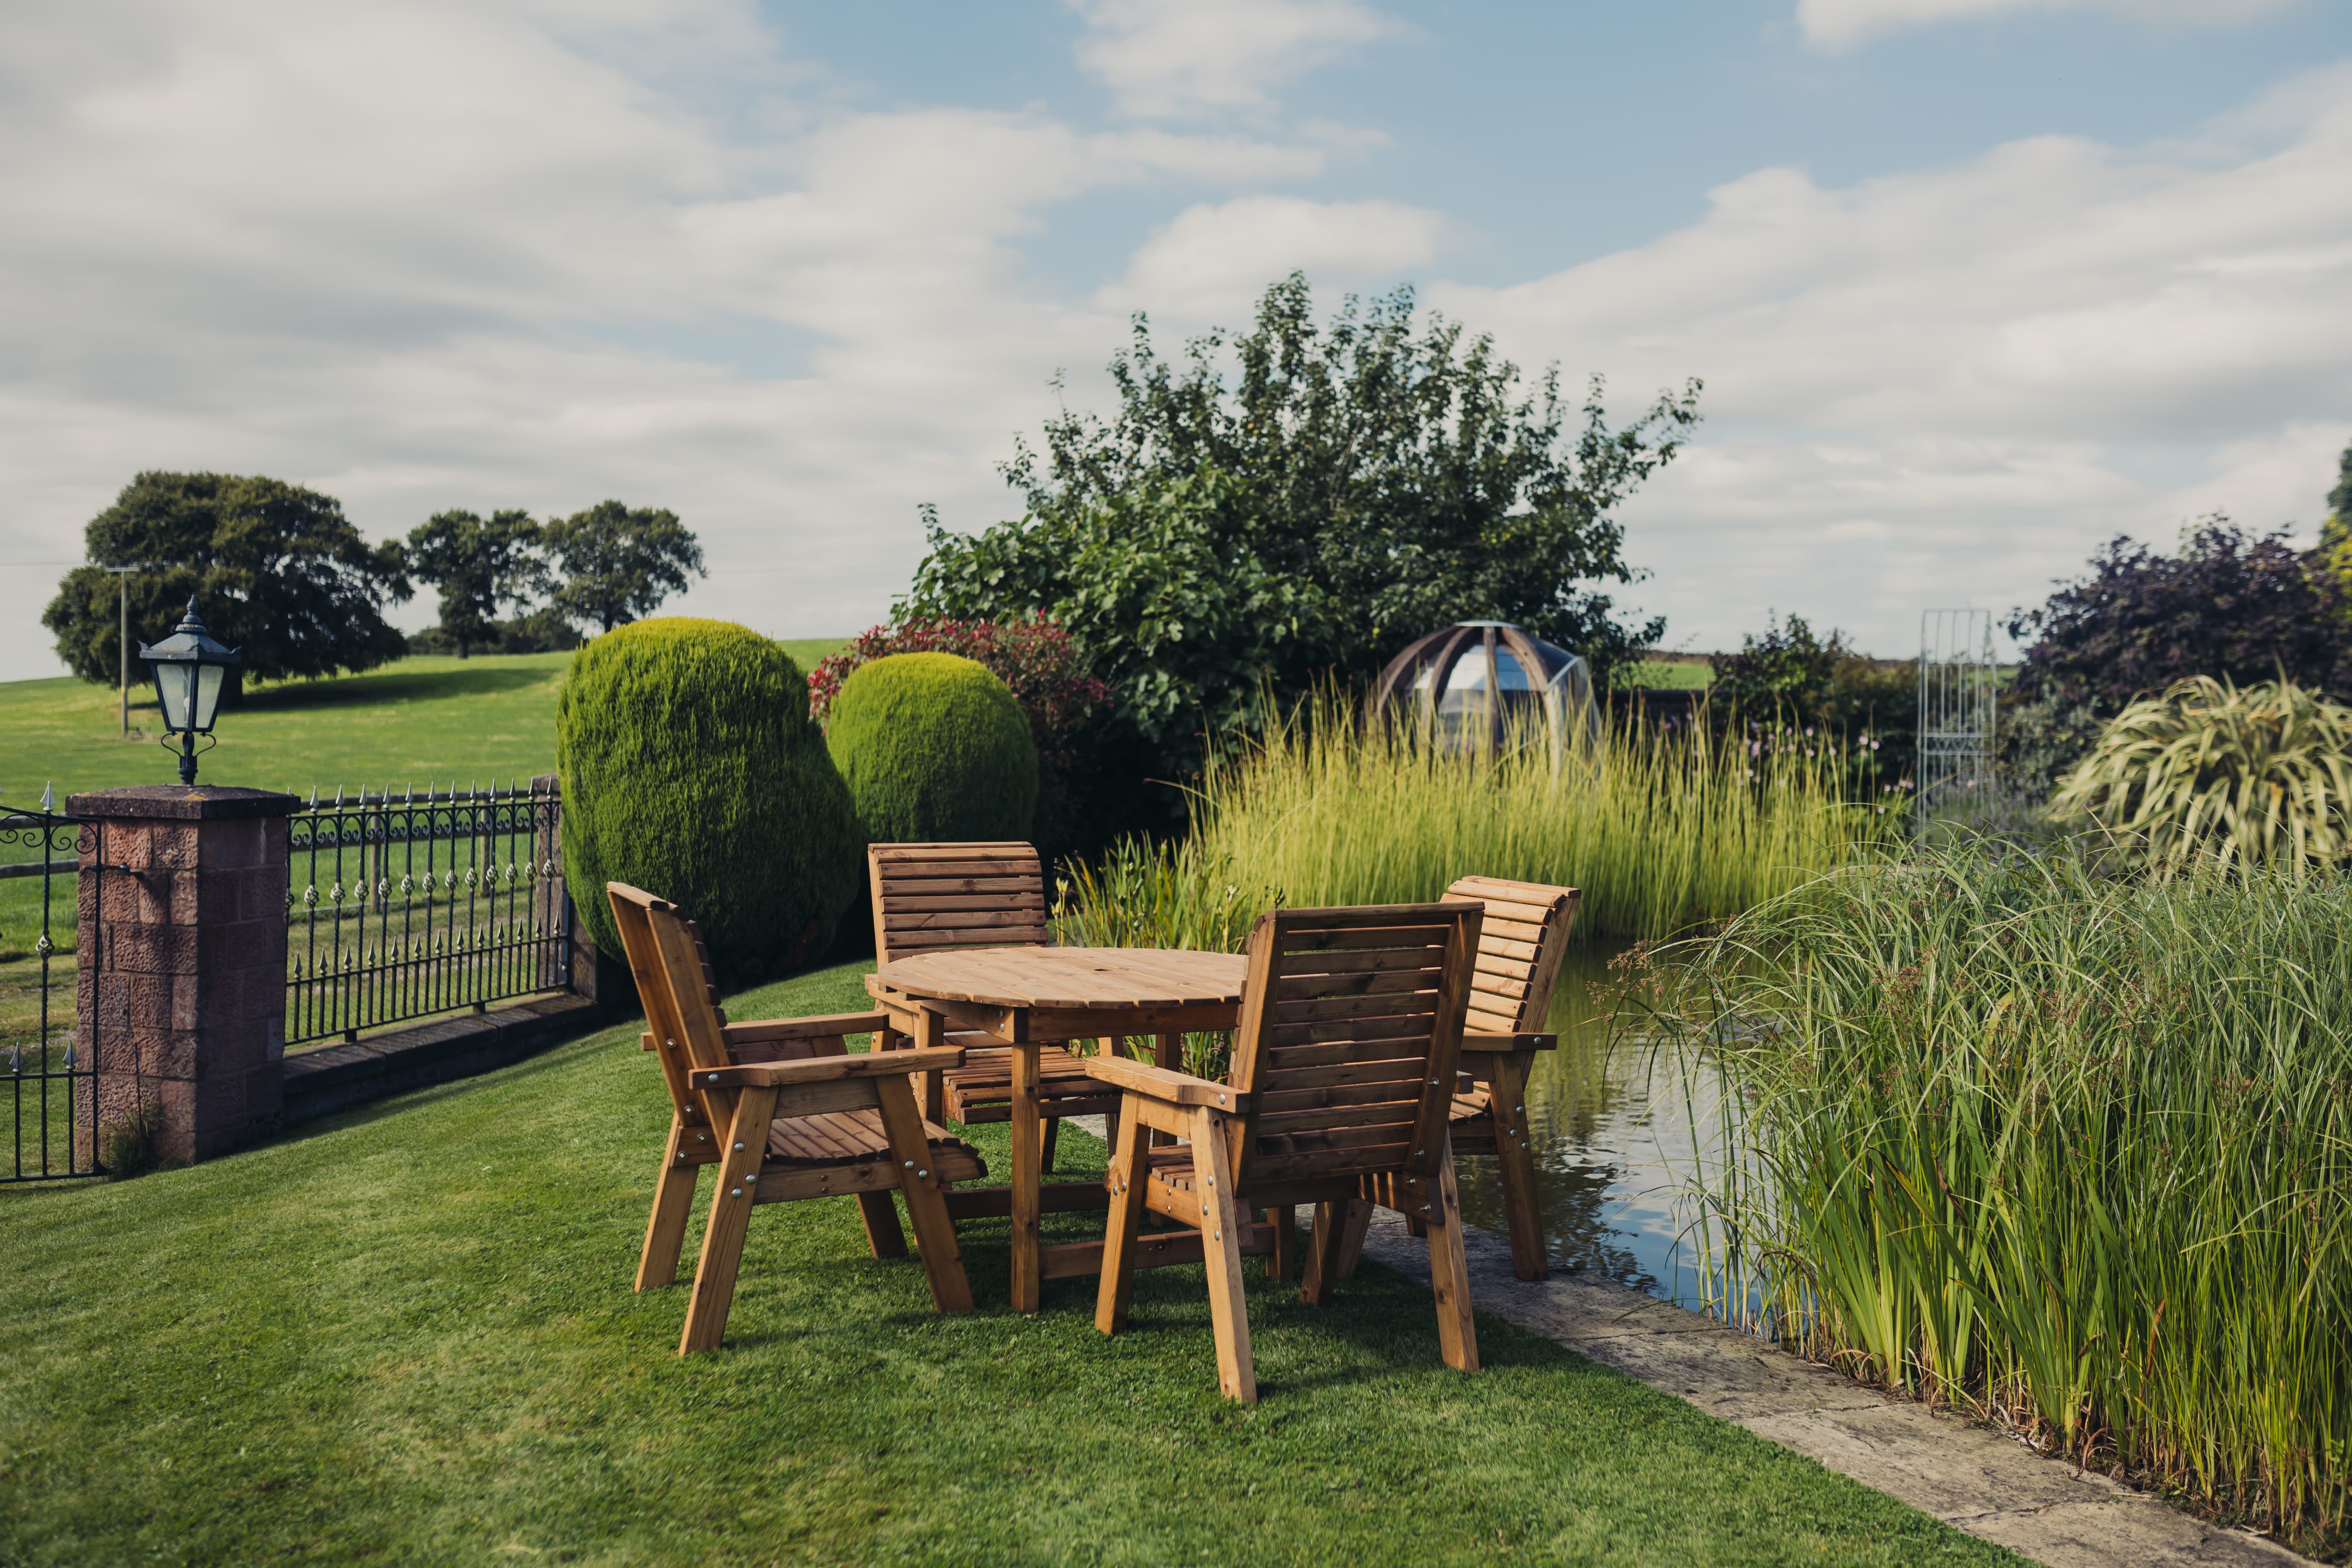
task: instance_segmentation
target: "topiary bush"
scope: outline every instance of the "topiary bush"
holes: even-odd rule
[[[682,616],[639,621],[594,638],[575,656],[559,698],[558,731],[565,870],[577,910],[602,952],[617,958],[624,951],[602,889],[608,879],[627,882],[677,903],[699,922],[723,981],[737,984],[782,972],[816,954],[853,900],[863,876],[852,803],[807,712],[804,675],[779,645],[734,623]]]
[[[860,666],[849,675],[829,704],[826,740],[833,760],[847,786],[866,843],[1028,838],[1033,829],[1038,790],[1038,757],[1027,721],[1008,685],[976,661],[948,653],[922,652],[893,655]]]
[[[2203,860],[2235,867],[2278,860],[2294,865],[2337,863],[2352,852],[2352,710],[2288,682],[2265,682],[2244,689],[2200,675],[2172,683],[2160,696],[2134,702],[2108,725],[2092,752],[2063,784],[2051,803],[2053,817],[2101,829],[2118,858],[2127,864],[2169,873]]]

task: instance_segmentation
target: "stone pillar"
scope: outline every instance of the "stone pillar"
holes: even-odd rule
[[[83,850],[79,890],[78,1026],[96,1065],[96,1113],[101,1137],[143,1103],[154,1120],[156,1154],[167,1163],[190,1163],[232,1149],[274,1128],[280,1111],[287,952],[288,816],[300,805],[293,795],[247,788],[165,785],[98,791],[71,797],[68,813],[96,825]]]

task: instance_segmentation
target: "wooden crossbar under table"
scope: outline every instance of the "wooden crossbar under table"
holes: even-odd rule
[[[908,956],[881,965],[866,982],[869,994],[919,1048],[949,1031],[975,1031],[1013,1048],[1012,1170],[1008,1188],[959,1191],[950,1200],[956,1215],[1006,1213],[1012,1222],[1012,1301],[1016,1311],[1036,1311],[1043,1279],[1099,1274],[1100,1242],[1041,1247],[1038,1217],[1045,1209],[1106,1209],[1109,1199],[1099,1182],[1043,1184],[1038,1087],[1042,1048],[1048,1043],[1108,1037],[1153,1036],[1162,1065],[1171,1066],[1184,1032],[1234,1028],[1248,963],[1243,955],[1173,950],[1062,947],[1011,947],[950,951]],[[1180,1238],[1197,1251],[1198,1238]]]

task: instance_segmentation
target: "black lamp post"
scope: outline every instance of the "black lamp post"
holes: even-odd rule
[[[152,647],[142,645],[140,657],[147,664],[159,697],[166,735],[181,736],[180,779],[184,785],[193,785],[196,775],[194,737],[211,732],[227,669],[241,665],[241,651],[226,647],[210,637],[198,619],[193,594],[175,632]]]

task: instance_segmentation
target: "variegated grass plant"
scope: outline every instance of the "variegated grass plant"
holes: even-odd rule
[[[1729,1079],[1723,1145],[1697,1177],[1709,1217],[1700,1229],[1727,1318],[1764,1306],[1767,1328],[1853,1373],[2009,1424],[2069,1457],[2134,1471],[2245,1518],[2340,1546],[2352,1511],[2352,893],[2342,876],[2206,867],[2168,879],[2108,879],[2076,858],[1960,850],[1842,870],[1780,895],[1643,976]]]
[[[2235,866],[2279,862],[2300,867],[2337,863],[2352,853],[2352,710],[2282,679],[2241,689],[2200,675],[2176,682],[2159,696],[2135,702],[2107,726],[2094,750],[2062,784],[2050,806],[2057,820],[2088,825],[2124,863],[2169,874],[2200,860]]]

